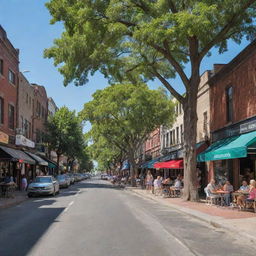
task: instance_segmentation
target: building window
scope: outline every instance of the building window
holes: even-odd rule
[[[14,129],[14,106],[13,106],[9,104],[9,109],[8,113],[9,121],[9,127],[10,129]]]
[[[207,127],[208,121],[207,111],[203,113],[203,131],[205,136],[209,135],[208,134],[208,130]]]
[[[0,74],[3,75],[4,71],[3,65],[3,61],[4,60],[0,59]]]
[[[9,73],[8,78],[9,76],[9,82],[15,85],[16,80],[15,79],[15,75],[13,71],[9,69]]]
[[[179,139],[179,127],[176,127],[176,132],[177,142],[176,140],[177,144],[178,144],[180,140]]]
[[[0,124],[3,124],[4,122],[4,100],[1,96],[0,98]]]
[[[24,128],[23,116],[21,116],[21,127],[22,133]]]
[[[29,97],[28,92],[26,95],[26,102],[28,105]]]
[[[167,133],[166,136],[166,147],[170,146],[169,145],[169,133]]]
[[[233,117],[233,87],[231,86],[226,89],[226,104],[227,118],[227,122],[231,122]]]
[[[180,131],[181,143],[183,143],[183,125],[181,123],[180,127]]]
[[[173,131],[173,144],[175,144],[175,128]]]
[[[170,131],[170,145],[172,145],[173,144],[172,131]]]

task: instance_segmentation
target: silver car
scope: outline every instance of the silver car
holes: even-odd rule
[[[59,184],[57,180],[54,177],[50,176],[37,176],[32,183],[30,183],[27,190],[28,196],[29,197],[33,196],[34,195],[51,195],[55,196],[55,194],[59,193]]]

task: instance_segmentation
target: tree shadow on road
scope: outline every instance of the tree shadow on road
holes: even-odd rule
[[[32,199],[23,204],[12,208],[6,209],[0,212],[0,228],[1,232],[0,237],[0,255],[7,256],[23,256],[28,255],[28,253],[53,223],[57,221],[58,216],[62,213],[65,208],[64,207],[56,208],[49,208],[56,200],[50,200]]]

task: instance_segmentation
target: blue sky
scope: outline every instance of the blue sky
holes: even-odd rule
[[[107,82],[102,75],[98,74],[94,75],[86,85],[81,87],[76,87],[72,84],[67,87],[63,86],[63,77],[58,73],[57,68],[53,66],[53,61],[48,59],[43,59],[43,50],[51,46],[54,39],[60,36],[63,27],[59,24],[51,25],[49,23],[51,17],[44,5],[48,0],[0,0],[0,23],[6,31],[9,39],[15,47],[20,49],[20,71],[28,70],[31,72],[25,74],[29,81],[43,85],[46,87],[48,95],[53,98],[58,106],[66,105],[71,109],[79,111],[83,108],[83,104],[91,99],[92,94],[98,89],[101,89],[107,86]],[[219,56],[215,50],[211,57],[204,60],[201,71],[212,69],[213,63],[227,63],[234,57],[248,44],[245,40],[240,46],[233,43],[229,43],[229,51]],[[180,90],[182,90],[181,82],[178,78],[173,81]],[[159,87],[160,83],[156,81],[149,84],[153,88]]]

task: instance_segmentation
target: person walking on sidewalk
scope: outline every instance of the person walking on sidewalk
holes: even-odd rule
[[[26,191],[27,187],[28,183],[27,185],[27,180],[25,176],[25,175],[22,176],[21,185],[22,191]]]
[[[150,171],[148,171],[146,177],[146,190],[151,191],[152,189],[153,181],[153,177]]]

